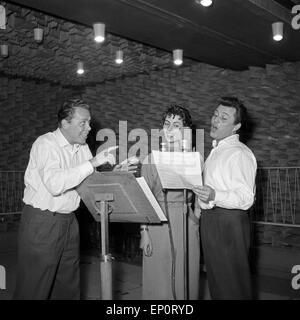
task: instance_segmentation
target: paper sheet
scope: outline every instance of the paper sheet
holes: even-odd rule
[[[198,185],[202,185],[202,172],[200,156],[199,152],[167,152],[153,151],[153,159],[157,169],[163,188],[168,189],[192,189],[193,186]]]
[[[167,221],[167,219],[164,214],[161,208],[153,194],[150,189],[143,176],[139,178],[136,178],[137,181],[141,187],[145,194],[149,200],[152,206],[156,212],[161,221]]]

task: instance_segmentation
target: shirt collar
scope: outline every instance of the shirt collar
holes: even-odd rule
[[[233,144],[238,141],[239,141],[239,134],[235,134],[231,135],[223,139],[218,142],[216,141],[218,140],[213,140],[212,143],[213,148],[215,148],[220,145],[227,144]]]
[[[81,145],[77,144],[71,145],[64,136],[61,131],[60,128],[57,128],[54,132],[55,135],[57,139],[58,143],[60,147],[68,147],[72,149],[70,150],[77,152],[80,146]]]

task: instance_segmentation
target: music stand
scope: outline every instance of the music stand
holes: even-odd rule
[[[109,252],[109,233],[108,222],[141,223],[160,223],[161,221],[133,174],[125,171],[112,172],[95,172],[83,181],[77,188],[79,194],[89,211],[97,222],[101,222],[101,260],[100,264],[101,270],[101,298],[104,300],[112,300],[112,258]]]

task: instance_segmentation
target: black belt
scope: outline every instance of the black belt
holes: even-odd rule
[[[31,205],[25,204],[25,207],[29,209],[32,212],[38,214],[42,214],[51,215],[63,218],[70,218],[74,216],[75,214],[74,212],[66,213],[55,212],[48,210],[43,210],[39,208],[36,208]]]
[[[249,210],[237,209],[228,209],[216,206],[212,207],[214,208],[208,209],[200,209],[204,211],[202,212],[207,212],[222,213],[226,214],[226,212],[232,212],[230,213],[236,212],[249,213]]]

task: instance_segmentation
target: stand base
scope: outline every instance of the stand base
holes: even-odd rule
[[[100,280],[101,286],[101,300],[112,300],[112,263],[113,259],[111,255],[107,254],[108,255],[101,255],[100,268],[101,282]]]

